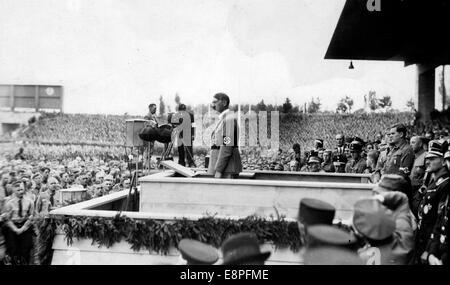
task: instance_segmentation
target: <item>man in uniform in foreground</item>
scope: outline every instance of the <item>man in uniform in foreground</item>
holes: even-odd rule
[[[433,233],[434,227],[438,218],[438,213],[439,205],[443,198],[449,190],[449,183],[450,173],[444,165],[444,153],[442,144],[438,141],[431,141],[429,145],[429,151],[427,152],[426,159],[427,171],[431,178],[426,180],[424,184],[417,192],[413,202],[414,212],[417,213],[418,221],[418,228],[416,234],[416,247],[415,262],[423,264],[428,264],[429,255],[428,248],[428,243],[433,237]]]
[[[449,217],[449,192],[447,186],[447,190],[442,197],[438,205],[437,216],[436,222],[434,226],[432,234],[427,246],[428,257],[427,258],[428,264],[433,265],[448,265],[448,231],[449,227],[448,223]],[[450,169],[450,151],[447,151],[444,156],[445,161],[447,168]]]
[[[215,178],[236,178],[242,170],[242,164],[238,146],[239,138],[239,133],[237,119],[234,113],[229,110],[230,99],[225,93],[218,93],[213,96],[212,108],[220,114],[219,119],[212,133],[211,140],[211,150],[210,159],[208,167],[208,174],[214,175]]]
[[[22,180],[17,180],[12,184],[14,195],[5,205],[5,212],[6,224],[5,235],[7,251],[12,260],[12,265],[27,265],[30,261],[30,255],[33,244],[33,238],[32,221],[34,210],[34,206],[31,200],[24,196],[26,185]]]
[[[408,265],[413,255],[414,243],[414,232],[416,228],[415,219],[409,208],[408,196],[404,193],[405,189],[410,187],[409,183],[401,175],[384,175],[373,190],[374,195],[373,199],[366,199],[360,200],[355,204],[354,209],[353,223],[354,229],[361,238],[364,244],[358,251],[360,256],[367,265]]]

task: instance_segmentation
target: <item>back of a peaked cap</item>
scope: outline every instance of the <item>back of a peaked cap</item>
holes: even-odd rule
[[[303,256],[306,265],[364,265],[363,260],[354,252],[348,249],[340,247],[325,246],[323,247],[307,248]]]
[[[378,184],[375,185],[373,189],[375,191],[398,191],[406,193],[409,189],[410,188],[410,184],[403,176],[396,174],[384,174],[381,178]]]
[[[364,199],[356,202],[354,206],[353,224],[357,231],[359,232],[367,238],[374,240],[380,241],[385,239],[391,236],[395,232],[396,224],[392,212],[383,205],[382,205],[380,201],[373,199]]]
[[[324,246],[333,246],[346,247],[350,249],[358,242],[354,234],[330,225],[314,225],[309,227],[308,226],[306,238],[308,248],[309,247]]]
[[[217,249],[209,245],[196,240],[188,239],[182,239],[179,243],[178,247],[183,259],[187,261],[187,264],[197,264],[202,265],[200,264],[208,265],[216,263],[219,258]]]
[[[306,226],[309,226],[317,224],[324,224],[331,225],[333,221],[336,210],[334,206],[326,202],[317,199],[311,198],[304,198],[300,201],[298,217],[298,220]]]

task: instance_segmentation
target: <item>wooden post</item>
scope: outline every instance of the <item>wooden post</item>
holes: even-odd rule
[[[35,111],[38,112],[39,110],[39,87],[37,84],[35,87]]]
[[[63,86],[60,86],[60,112],[63,113],[63,103],[64,95],[63,97],[64,90]]]
[[[442,97],[442,110],[444,111],[446,108],[446,96],[445,79],[445,65],[442,65],[442,68],[440,76],[440,83],[439,90]]]
[[[10,98],[11,106],[11,110],[14,111],[15,107],[15,90],[14,85],[11,85],[10,88]]]

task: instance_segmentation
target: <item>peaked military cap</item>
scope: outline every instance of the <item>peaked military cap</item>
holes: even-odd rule
[[[444,153],[443,146],[439,141],[435,140],[429,142],[429,149],[426,155],[426,158],[443,157]]]
[[[270,257],[271,253],[270,251],[266,251],[262,252],[259,245],[257,240],[254,234],[243,232],[231,236],[225,240],[222,246],[223,260],[223,264],[242,264],[251,261],[258,261],[262,262],[266,260]]]
[[[302,198],[299,207],[298,220],[305,225],[308,226],[316,224],[326,224],[331,225],[334,218],[335,212],[336,210],[334,206],[326,202],[317,199],[311,198]]]
[[[351,143],[350,144],[350,151],[354,152],[358,152],[362,151],[362,149],[364,145],[364,141],[358,137],[354,137]]]
[[[307,228],[307,232],[306,239],[308,247],[329,245],[346,247],[350,248],[356,244],[357,240],[354,234],[330,225],[314,225]]]
[[[378,184],[374,186],[373,190],[377,192],[390,191],[395,191],[406,192],[410,189],[410,185],[408,181],[402,176],[397,174],[386,174],[381,177],[381,178]]]
[[[182,239],[179,243],[178,247],[180,252],[183,259],[186,260],[188,265],[200,264],[209,265],[214,264],[219,258],[218,254],[217,249],[209,245],[196,240],[188,239]]]
[[[353,224],[357,231],[367,238],[374,240],[383,240],[391,236],[395,230],[396,224],[392,212],[382,205],[380,201],[373,199],[363,199],[355,202],[354,209]]]

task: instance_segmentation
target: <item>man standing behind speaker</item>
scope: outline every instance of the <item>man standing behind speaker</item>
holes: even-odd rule
[[[154,103],[150,103],[148,107],[149,111],[147,115],[143,117],[145,120],[149,120],[150,122],[149,124],[153,127],[158,127],[158,122],[156,116],[156,104]],[[144,149],[147,151],[144,151],[145,155],[144,154],[145,160],[144,164],[147,165],[148,169],[151,169],[151,156],[154,150],[154,141],[150,141],[146,143],[144,143]]]
[[[189,167],[196,167],[193,158],[193,142],[195,134],[194,123],[194,116],[192,112],[187,112],[185,104],[179,104],[178,109],[178,113],[176,117],[180,118],[178,123],[182,124],[183,123],[182,119],[184,114],[182,113],[188,114],[190,118],[189,126],[186,124],[183,126],[191,129],[190,134],[186,133],[187,138],[184,138],[183,128],[181,128],[177,141],[178,150],[179,158],[178,163],[183,166],[187,165],[186,164],[185,160],[187,160]]]
[[[242,164],[238,146],[239,138],[239,133],[237,119],[234,112],[230,111],[229,108],[230,101],[228,96],[223,93],[216,93],[212,103],[212,108],[218,112],[219,112],[219,119],[211,136],[211,150],[210,161],[208,169],[208,174],[212,174],[216,178],[236,178],[242,170]]]
[[[144,119],[151,121],[154,123],[154,126],[157,126],[158,124],[156,116],[156,104],[154,103],[152,103],[148,105],[149,111],[147,115],[143,117],[145,118]]]

